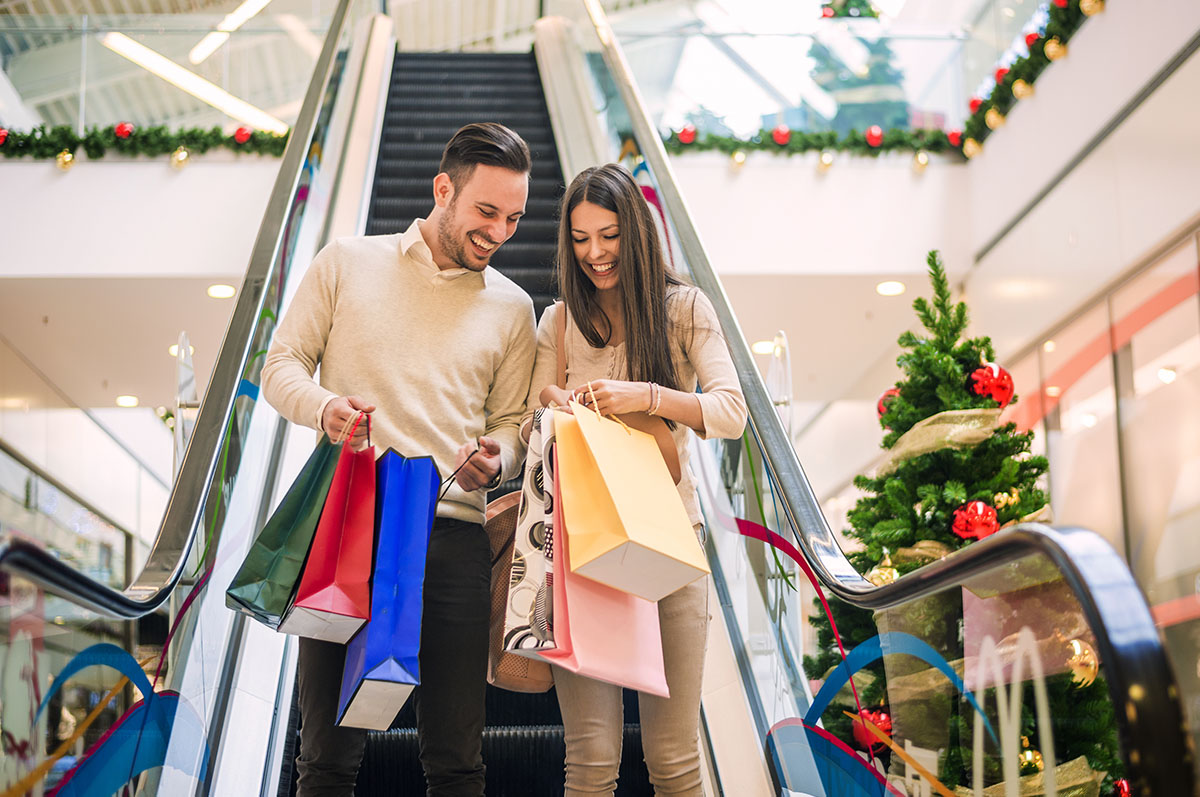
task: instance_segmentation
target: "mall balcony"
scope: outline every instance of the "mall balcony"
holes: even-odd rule
[[[538,315],[559,297],[555,269],[560,200],[569,179],[588,166],[620,161],[641,184],[670,266],[712,300],[750,412],[742,439],[692,440],[691,459],[705,521],[710,613],[699,737],[704,795],[765,795],[1199,795],[1195,746],[1200,730],[1200,298],[1200,4],[1192,0],[738,0],[0,0],[0,556],[0,795],[295,795],[298,641],[227,607],[226,591],[256,538],[313,452],[314,430],[288,423],[259,393],[265,352],[316,252],[337,237],[396,234],[427,213],[443,143],[464,123],[495,120],[516,129],[534,157],[526,215],[490,264],[530,293]],[[524,694],[489,686],[483,745],[488,795],[562,795],[565,740],[555,691]],[[406,704],[387,730],[370,731],[355,795],[424,795],[413,707]],[[619,795],[653,794],[642,752],[637,693],[626,689]]]

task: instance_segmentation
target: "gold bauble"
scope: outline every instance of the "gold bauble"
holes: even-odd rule
[[[923,150],[920,150],[915,153],[913,160],[913,168],[915,172],[922,173],[927,167],[929,163],[929,156],[927,152]]]
[[[170,160],[170,165],[177,170],[183,169],[189,163],[190,157],[190,151],[184,146],[179,146],[176,150],[171,153]]]
[[[1105,8],[1105,4],[1104,0],[1080,0],[1080,11],[1086,16],[1092,16],[1102,12]]]
[[[1090,686],[1095,680],[1098,674],[1099,665],[1098,656],[1089,643],[1079,639],[1072,639],[1067,643],[1071,653],[1067,661],[1067,665],[1071,672],[1073,683],[1080,687]]]
[[[1005,121],[1005,117],[994,107],[988,109],[985,115],[985,123],[990,130],[995,130],[1004,125]]]
[[[1007,493],[996,493],[993,498],[993,505],[998,508],[1002,508],[1011,505],[1015,505],[1019,503],[1020,499],[1018,489],[1014,488]]]
[[[1026,99],[1034,95],[1034,89],[1032,85],[1023,79],[1016,79],[1012,86],[1012,94],[1018,99]]]
[[[62,171],[66,172],[74,165],[75,157],[70,151],[64,149],[56,155],[56,166]]]
[[[731,158],[733,164],[735,168],[739,168],[745,164],[747,157],[745,151],[739,149],[732,153]]]
[[[893,566],[890,557],[891,556],[885,552],[883,559],[874,567],[867,572],[864,577],[871,583],[877,586],[883,586],[896,581],[899,576],[898,570]]]
[[[896,562],[902,564],[924,564],[941,559],[952,553],[952,549],[944,543],[936,540],[921,540],[908,547],[902,547],[897,550]]]
[[[963,144],[963,154],[969,159],[973,158],[982,152],[982,147],[980,143],[973,138],[967,138]]]
[[[1068,52],[1067,46],[1056,37],[1048,40],[1044,46],[1044,51],[1048,59],[1052,61],[1058,60],[1066,56]]]
[[[1038,751],[1033,749],[1026,749],[1019,755],[1021,768],[1028,765],[1033,765],[1039,773],[1044,770],[1044,762],[1042,754]]]
[[[820,153],[818,161],[817,168],[820,173],[825,173],[830,169],[834,161],[834,152],[830,149],[825,149]]]

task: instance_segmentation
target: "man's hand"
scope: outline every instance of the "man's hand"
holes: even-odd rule
[[[478,450],[474,443],[464,444],[456,454],[455,469],[462,469],[457,471],[456,481],[463,490],[469,492],[483,487],[490,483],[500,471],[501,465],[500,455],[501,451],[500,445],[491,438],[485,436],[478,438]]]
[[[334,443],[343,442],[340,437],[344,428],[349,435],[349,425],[353,426],[353,419],[360,413],[372,413],[377,407],[356,396],[343,396],[330,401],[324,411],[322,419],[322,429]],[[358,425],[350,439],[351,444],[356,446],[366,441],[368,419],[364,418]]]

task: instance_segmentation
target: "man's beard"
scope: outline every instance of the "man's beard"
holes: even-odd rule
[[[446,257],[460,267],[477,272],[482,271],[487,267],[489,261],[478,264],[471,259],[467,253],[465,244],[466,234],[460,239],[455,237],[452,227],[452,222],[454,215],[454,201],[452,201],[439,222],[437,231],[439,246]]]

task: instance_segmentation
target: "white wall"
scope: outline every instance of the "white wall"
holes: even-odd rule
[[[241,279],[281,159],[216,152],[193,157],[193,162],[181,171],[170,168],[167,157],[127,159],[110,156],[90,162],[81,151],[74,167],[65,173],[58,170],[53,161],[0,160],[0,190],[9,198],[0,217],[0,277],[127,276],[195,276],[228,275]]]
[[[914,173],[911,154],[888,154],[873,158],[838,155],[826,174],[817,172],[817,153],[789,157],[754,151],[740,169],[734,167],[729,156],[711,152],[673,156],[672,167],[712,261],[720,274],[842,275],[923,273],[926,251],[939,247],[948,263],[962,272],[968,266],[969,247],[965,170],[956,162],[935,156],[923,174]]]
[[[986,138],[983,153],[970,161],[971,249],[973,255],[1011,220],[1145,85],[1200,29],[1200,3],[1195,0],[1154,0],[1150,2],[1109,2],[1103,13],[1090,17],[1069,44],[1069,56],[1052,64],[1036,81],[1036,96],[1017,103],[1008,116],[1008,125]]]

